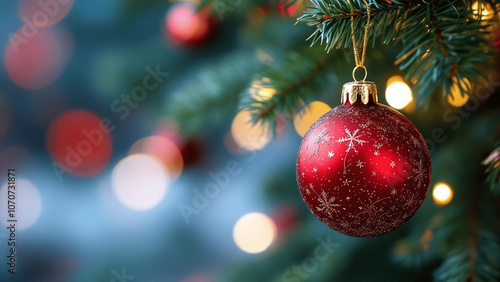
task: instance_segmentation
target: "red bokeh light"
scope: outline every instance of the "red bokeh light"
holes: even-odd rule
[[[58,116],[51,124],[47,134],[47,148],[52,158],[57,164],[58,169],[73,176],[80,177],[86,177],[98,174],[106,167],[110,159],[112,150],[112,141],[108,129],[110,124],[106,123],[106,119],[102,120],[94,114],[83,110],[70,110]]]
[[[172,38],[176,43],[196,47],[206,42],[215,29],[215,19],[210,16],[209,10],[203,10],[197,13],[196,12],[196,6],[189,3],[178,3],[173,5],[169,11],[166,18],[166,30],[168,34],[168,37]]]
[[[153,136],[145,138],[138,141],[133,145],[129,151],[129,155],[136,154],[147,154],[153,156],[157,158],[161,161],[169,176],[170,180],[174,181],[181,175],[184,165],[183,158],[179,149],[176,144],[172,141],[166,138],[158,136]]]
[[[68,52],[55,32],[50,29],[43,29],[37,28],[29,30],[27,26],[23,26],[14,34],[10,38],[4,54],[5,67],[9,76],[14,83],[23,88],[32,90],[45,88],[58,79],[64,68],[68,60]]]
[[[66,16],[70,11],[73,5],[74,1],[72,0],[48,0],[43,1],[37,0],[23,0],[19,2],[19,10],[20,18],[27,24],[31,24],[37,27],[48,27],[56,24],[66,17]]]
[[[283,16],[294,16],[297,11],[296,6],[296,4],[289,5],[288,2],[290,1],[280,0],[279,4],[278,2],[278,7],[279,13]]]

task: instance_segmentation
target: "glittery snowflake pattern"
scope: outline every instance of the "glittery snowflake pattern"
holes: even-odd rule
[[[346,235],[361,237],[375,236],[389,232],[402,225],[417,211],[425,196],[430,180],[430,160],[426,146],[416,128],[400,114],[385,106],[371,107],[354,107],[343,105],[332,110],[313,127],[303,141],[297,159],[297,177],[301,194],[307,206],[316,217],[331,228]]]
[[[339,139],[335,142],[337,142],[341,143],[348,142],[346,151],[346,155],[352,148],[357,154],[358,152],[355,145],[359,144],[361,146],[368,141],[358,139],[362,137],[362,134],[358,135],[359,129],[356,129],[352,134],[349,129],[345,129],[345,134],[348,136]]]
[[[365,216],[369,218],[382,216],[381,215],[382,210],[383,212],[383,206],[381,207],[377,207],[377,204],[389,198],[390,197],[386,197],[382,198],[378,198],[374,201],[370,198],[368,202],[363,203],[359,208],[362,211],[358,213],[357,217],[364,216]]]
[[[327,142],[333,137],[331,137],[327,135],[332,130],[325,130],[321,132],[317,138],[313,143],[317,146],[314,152],[310,157],[314,156],[314,155],[318,156],[318,159],[320,159],[321,155],[320,157],[319,151],[321,147],[322,144],[326,144],[324,143]]]
[[[420,187],[423,183],[423,182],[426,177],[426,169],[424,168],[422,160],[420,160],[415,164],[417,164],[415,168],[413,168],[413,174],[411,174],[408,178],[408,179],[412,179],[413,177],[414,183],[417,187]]]
[[[336,197],[329,197],[327,193],[325,191],[321,191],[321,197],[319,194],[318,197],[319,206],[316,207],[316,210],[320,212],[325,212],[331,219],[333,215],[334,212],[335,214],[338,212],[336,208],[340,206],[340,204],[335,204]]]
[[[356,146],[358,145],[362,146],[363,144],[367,142],[367,141],[359,139],[363,136],[361,132],[358,136],[359,129],[356,129],[352,134],[350,130],[346,128],[345,130],[345,134],[346,136],[337,140],[336,142],[341,143],[347,142],[347,148],[345,152],[344,161],[344,174],[346,174],[348,165],[346,163],[348,153],[352,150],[354,150],[354,152],[358,153]]]

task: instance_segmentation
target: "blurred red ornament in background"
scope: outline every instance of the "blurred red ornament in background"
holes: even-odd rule
[[[50,154],[55,163],[52,164],[53,168],[60,174],[68,173],[73,176],[80,177],[87,177],[95,175],[103,171],[109,162],[112,150],[112,142],[109,130],[111,124],[105,119],[102,120],[94,114],[83,110],[71,110],[65,112],[57,117],[50,125],[47,135],[47,147]]]
[[[42,1],[38,0],[20,0],[18,5],[20,17],[27,25],[27,22],[37,27],[48,27],[56,24],[66,17],[66,16],[70,11],[73,5],[74,1],[72,0],[46,0]]]
[[[72,52],[72,44],[61,40],[57,33],[50,29],[24,25],[10,37],[4,53],[5,67],[9,76],[14,83],[23,88],[32,90],[45,88],[58,79],[66,65]],[[65,36],[67,38],[71,41],[70,36]]]
[[[210,10],[204,9],[198,12],[196,5],[189,3],[177,3],[172,6],[168,12],[166,18],[166,28],[167,38],[171,38],[176,44],[192,47],[198,47],[206,43],[215,30],[216,25],[216,21],[214,17],[210,15]]]
[[[287,16],[291,17],[293,16],[297,13],[297,9],[296,5],[298,5],[297,2],[293,4],[290,4],[291,1],[289,0],[280,0],[280,1],[278,4],[278,9],[279,13],[283,16]]]

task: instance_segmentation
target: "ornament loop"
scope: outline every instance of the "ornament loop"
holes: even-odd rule
[[[361,82],[357,80],[355,75],[357,70],[360,68],[363,69],[365,74],[363,79],[360,81],[364,82],[365,82],[365,81],[367,77],[367,70],[365,66],[361,66],[359,65],[355,67],[352,74],[353,78],[356,83],[357,83]]]

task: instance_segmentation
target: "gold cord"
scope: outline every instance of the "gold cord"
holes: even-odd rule
[[[367,74],[366,68],[364,66],[365,61],[366,51],[368,40],[368,35],[371,16],[371,10],[369,4],[365,1],[367,0],[362,0],[366,7],[367,17],[367,22],[365,27],[365,31],[363,40],[362,53],[361,60],[360,60],[356,42],[354,24],[354,16],[351,16],[352,41],[356,66],[354,70],[353,71],[353,77],[356,82],[358,82],[355,77],[355,73],[357,69],[361,68],[365,70],[365,78],[362,80],[365,81]],[[351,5],[351,10],[353,10],[352,8],[352,4],[349,0],[349,2]],[[355,11],[352,11],[352,15],[353,13]]]

